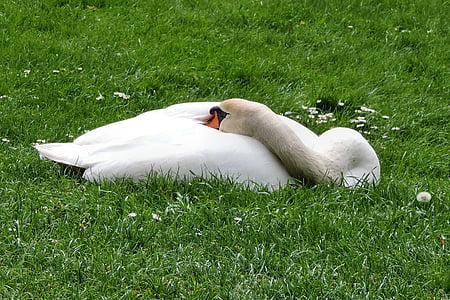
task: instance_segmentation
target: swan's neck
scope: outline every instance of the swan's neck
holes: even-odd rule
[[[254,123],[255,125],[253,132],[255,138],[265,145],[270,151],[277,155],[291,176],[305,181],[308,183],[315,184],[325,180],[336,180],[339,175],[334,169],[331,160],[316,152],[305,145],[292,129],[279,120],[278,116],[270,110],[257,117],[261,119]]]

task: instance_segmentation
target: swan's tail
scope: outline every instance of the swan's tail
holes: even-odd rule
[[[37,149],[41,157],[46,158],[53,161],[67,165],[82,168],[86,168],[88,167],[81,157],[85,157],[84,153],[85,151],[82,146],[72,143],[50,143],[48,144],[38,144],[34,145],[34,148]]]

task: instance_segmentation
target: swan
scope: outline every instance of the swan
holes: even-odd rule
[[[340,128],[331,129],[319,137],[306,127],[288,118],[276,114],[262,104],[241,99],[230,99],[223,102],[197,102],[176,104],[163,109],[150,111],[129,119],[113,123],[97,128],[82,135],[70,143],[51,143],[34,145],[41,157],[46,158],[55,162],[80,169],[83,178],[94,182],[119,178],[130,178],[136,181],[146,179],[149,174],[154,172],[160,175],[189,180],[197,176],[205,178],[220,177],[230,178],[249,187],[266,186],[270,189],[276,189],[289,183],[293,177],[313,183],[330,178],[336,181],[340,173],[344,179],[341,183],[346,186],[357,186],[364,182],[376,182],[379,177],[379,164],[375,152],[360,134],[350,129]],[[292,153],[283,154],[284,148],[289,149]],[[352,147],[356,145],[357,155]],[[265,121],[263,115],[270,116]],[[294,152],[293,159],[288,157]],[[298,152],[294,147],[300,147]]]

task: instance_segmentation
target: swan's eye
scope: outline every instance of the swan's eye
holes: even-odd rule
[[[211,108],[210,111],[209,111],[211,115],[213,115],[217,112],[222,110],[220,108],[219,106],[215,106]]]

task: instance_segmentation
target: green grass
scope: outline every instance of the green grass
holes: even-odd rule
[[[0,243],[0,297],[15,299],[185,298],[196,299],[226,298],[241,299],[288,298],[321,299],[450,299],[449,118],[449,1],[248,1],[195,1],[21,0],[0,2]],[[279,113],[286,113],[319,133],[336,126],[357,127],[349,121],[363,115],[368,122],[360,129],[378,153],[382,167],[382,180],[377,188],[351,190],[322,185],[301,190],[286,188],[273,193],[248,191],[230,182],[197,180],[186,183],[151,177],[142,184],[119,181],[98,185],[61,175],[51,162],[40,160],[31,145],[38,140],[53,142],[69,141],[89,129],[175,103],[193,101],[218,101],[232,97],[240,97],[265,103]],[[337,121],[318,124],[302,106],[318,106],[321,113],[333,112]],[[414,196],[425,189],[433,196],[430,203],[419,203]],[[113,96],[114,91],[131,95],[128,100]],[[356,112],[363,105],[377,112]],[[437,237],[445,238],[444,246]]]

